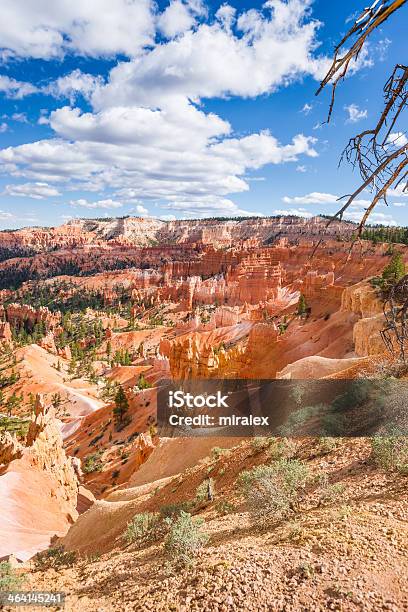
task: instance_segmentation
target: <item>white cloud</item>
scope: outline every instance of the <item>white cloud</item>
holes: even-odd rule
[[[305,103],[303,107],[300,112],[301,112],[306,115],[308,115],[311,111],[313,107],[313,106],[307,103]]]
[[[2,0],[0,4],[0,48],[5,56],[31,57],[44,59],[59,58],[68,52],[92,57],[111,56],[122,53],[129,56],[137,56],[144,46],[153,42],[154,32],[154,5],[152,0],[98,0],[60,0],[29,2],[25,0]]]
[[[171,150],[190,149],[199,149],[210,139],[230,133],[230,125],[214,114],[206,114],[198,110],[193,106],[186,103],[165,111],[134,106],[116,106],[97,113],[83,113],[77,108],[63,107],[51,113],[50,122],[53,129],[60,135],[70,140],[102,142],[110,144],[123,144],[132,143],[145,146],[160,147]]]
[[[273,211],[273,215],[281,215],[283,216],[292,215],[305,218],[312,218],[314,215],[303,208],[295,208],[293,209],[278,209]]]
[[[401,183],[394,189],[389,189],[387,193],[387,197],[399,197],[397,198],[404,197],[408,197],[408,190],[404,190],[405,186],[405,183]]]
[[[168,38],[172,38],[190,29],[196,22],[196,17],[205,14],[205,10],[201,2],[191,2],[179,0],[171,0],[168,6],[158,18],[158,26],[160,31]]]
[[[405,133],[403,132],[395,132],[390,134],[388,139],[387,144],[391,144],[395,146],[396,147],[402,147],[408,144],[408,139]]]
[[[241,13],[233,30],[226,28],[218,21],[202,24],[165,44],[158,45],[153,50],[130,62],[122,62],[111,71],[109,83],[96,91],[92,99],[95,107],[99,109],[109,106],[122,106],[140,104],[154,107],[168,104],[171,99],[175,105],[180,97],[197,101],[204,97],[236,95],[251,97],[270,92],[306,75],[311,75],[318,79],[324,75],[329,59],[322,57],[315,58],[316,34],[319,23],[309,17],[310,1],[290,0],[286,2],[275,0],[265,3],[265,12],[249,11]]]
[[[377,213],[373,212],[369,217],[366,224],[381,225],[394,227],[398,225],[397,223],[390,214],[381,213]],[[346,211],[344,215],[344,219],[352,221],[358,223],[362,220],[362,212],[358,212]]]
[[[134,209],[136,213],[143,214],[147,215],[149,211],[143,205],[139,204],[137,205],[136,205]]]
[[[299,165],[296,167],[296,171],[302,173],[306,173],[307,171],[307,169],[305,165]]]
[[[101,200],[93,202],[90,202],[85,199],[79,199],[77,200],[72,200],[69,202],[71,206],[76,207],[81,207],[89,209],[114,209],[122,207],[122,203],[111,199]]]
[[[267,164],[278,164],[297,160],[302,155],[314,156],[313,139],[300,135],[295,136],[290,144],[282,145],[269,133],[254,134],[241,138],[225,138],[220,142],[208,137],[216,131],[226,131],[227,125],[217,118],[213,120],[210,116],[191,117],[192,125],[185,121],[184,132],[180,123],[163,123],[160,115],[148,110],[145,114],[146,124],[141,123],[139,110],[131,122],[132,112],[124,118],[122,128],[117,108],[108,121],[107,115],[100,117],[90,114],[82,122],[80,114],[62,109],[58,119],[66,137],[77,138],[73,143],[60,139],[45,140],[0,150],[0,161],[7,166],[9,173],[16,177],[25,176],[36,181],[66,183],[67,188],[100,191],[106,188],[118,190],[117,194],[121,200],[150,199],[171,201],[175,198],[185,197],[194,200],[209,196],[223,198],[230,193],[246,191],[250,188],[244,178],[247,170],[259,168]],[[57,118],[53,115],[52,125],[57,128]],[[100,126],[99,132],[95,127],[95,121]]]
[[[406,203],[404,202],[394,202],[392,205],[396,207],[405,207],[406,205]]]
[[[96,89],[102,85],[103,81],[102,77],[84,73],[81,70],[77,69],[70,73],[52,82],[48,87],[44,88],[44,92],[52,95],[55,97],[64,97],[69,99],[72,105],[74,103],[79,93],[87,99],[89,99]]]
[[[303,205],[308,204],[332,204],[338,202],[339,196],[333,194],[327,193],[316,192],[312,192],[303,196],[297,196],[293,197],[285,196],[282,199],[283,202],[289,204],[299,204]]]
[[[1,210],[0,211],[0,220],[13,219],[14,219],[14,215],[11,214],[11,213]]]
[[[223,3],[217,11],[215,15],[216,19],[219,21],[223,28],[229,31],[235,23],[236,19],[236,9],[227,3]]]
[[[347,123],[355,123],[363,119],[367,118],[368,112],[367,110],[362,110],[355,104],[354,103],[344,107],[348,114]]]
[[[39,124],[37,125],[49,125],[50,121],[48,116],[42,114],[38,119],[37,123]]]
[[[19,113],[16,112],[11,115],[11,119],[14,121],[24,123],[28,123],[28,119],[26,113],[21,112]]]
[[[204,196],[196,199],[182,198],[176,198],[161,207],[183,213],[183,215],[198,217],[217,216],[263,216],[262,213],[244,210],[240,208],[232,201],[228,199],[211,196]]]
[[[26,82],[22,82],[4,75],[0,75],[0,93],[4,93],[7,97],[15,99],[20,99],[24,97],[39,92],[38,88],[31,84]],[[0,16],[1,14],[1,4],[0,6]],[[0,33],[1,31],[1,25],[0,27]],[[1,40],[1,33],[0,38]],[[0,21],[1,24],[1,18]]]
[[[59,191],[54,187],[42,182],[35,182],[37,183],[14,184],[6,185],[4,192],[5,195],[20,197],[28,197],[34,199],[43,199],[61,195]]]
[[[317,153],[313,148],[316,139],[299,134],[295,136],[290,144],[282,146],[277,139],[270,134],[268,130],[258,134],[254,134],[239,139],[235,138],[224,139],[221,143],[217,143],[210,146],[210,151],[219,157],[219,155],[225,160],[229,160],[239,168],[242,168],[241,173],[246,168],[256,169],[268,164],[278,164],[291,161],[296,161],[301,154],[305,154],[311,157],[316,157]]]
[[[350,208],[361,208],[365,209],[366,208],[371,204],[371,200],[359,199],[355,199],[350,206]],[[379,206],[379,204],[376,205]]]
[[[315,138],[301,134],[290,134],[283,144],[267,130],[237,138],[229,122],[199,106],[203,98],[236,96],[251,97],[270,93],[308,75],[320,80],[330,61],[316,52],[318,23],[310,14],[311,0],[268,0],[262,10],[235,11],[230,5],[221,5],[214,20],[203,23],[204,8],[200,0],[172,0],[165,12],[160,15],[149,0],[86,0],[56,0],[49,6],[42,2],[35,9],[21,0],[3,0],[0,9],[0,39],[5,48],[19,56],[60,57],[66,52],[94,56],[124,53],[132,59],[118,63],[110,72],[106,81],[76,69],[42,89],[55,96],[68,98],[72,106],[78,94],[85,96],[90,106],[89,113],[66,105],[47,116],[42,113],[38,123],[49,123],[55,134],[54,138],[0,150],[0,166],[14,178],[63,185],[68,189],[86,190],[103,194],[104,190],[122,203],[130,199],[161,201],[165,206],[189,206],[189,210],[233,211],[239,208],[226,196],[249,190],[247,172],[267,165],[301,161],[302,156],[316,157]],[[174,19],[163,26],[164,15],[171,16],[170,10],[192,16],[193,21],[182,26]],[[161,24],[173,38],[152,46],[155,24]],[[1,17],[7,12],[14,17],[11,29],[3,38]],[[77,206],[95,207],[96,203],[83,199]]]
[[[8,129],[8,124],[4,122],[0,123],[0,133],[3,133],[7,131]]]

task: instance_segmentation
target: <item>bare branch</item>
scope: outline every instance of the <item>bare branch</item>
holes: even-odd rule
[[[357,231],[357,237],[361,236],[364,226],[373,210],[380,200],[386,202],[387,190],[402,186],[402,191],[408,191],[407,173],[408,147],[404,130],[398,130],[398,124],[408,103],[408,67],[397,63],[384,88],[384,108],[375,126],[351,138],[340,159],[340,163],[345,160],[351,164],[353,168],[357,168],[362,179],[362,183],[354,193],[348,196],[346,202],[332,218],[328,224],[337,218],[342,219],[345,212],[361,192],[368,189],[373,193],[372,202],[366,209]],[[375,0],[369,8],[365,9],[335,49],[332,63],[316,94],[320,93],[325,86],[331,84],[332,90],[327,122],[329,122],[332,114],[337,86],[346,76],[350,68],[350,62],[357,59],[370,34],[380,26],[392,15],[404,5],[408,0]],[[352,43],[351,47],[347,49],[348,43]]]

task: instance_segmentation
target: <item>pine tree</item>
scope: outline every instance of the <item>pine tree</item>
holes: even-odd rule
[[[301,316],[305,314],[307,312],[308,308],[305,297],[303,294],[300,294],[300,295],[297,307],[297,314]]]
[[[122,386],[119,386],[115,396],[115,406],[113,409],[113,414],[114,418],[117,423],[122,423],[125,415],[129,408],[128,400]]]
[[[62,398],[60,393],[56,393],[52,395],[51,399],[51,403],[55,411],[56,415],[58,415],[60,406],[61,406],[62,402]]]
[[[147,389],[152,387],[151,383],[148,382],[145,378],[143,373],[141,373],[137,385],[141,390],[143,389]]]
[[[382,275],[382,288],[386,290],[399,281],[405,274],[405,265],[401,253],[395,253],[392,257],[388,265],[384,269]]]
[[[9,417],[11,417],[13,411],[16,407],[20,405],[22,400],[22,396],[17,396],[15,392],[13,392],[13,393],[8,399],[6,403],[7,412]]]

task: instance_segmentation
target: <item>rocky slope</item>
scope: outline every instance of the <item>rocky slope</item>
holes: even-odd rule
[[[270,461],[267,449],[257,448],[250,442],[242,442],[216,459],[212,457],[179,475],[117,494],[95,505],[77,521],[63,541],[67,549],[80,551],[83,557],[88,556],[88,564],[81,562],[57,573],[53,570],[30,573],[28,581],[29,588],[43,589],[47,586],[68,591],[66,609],[86,612],[115,609],[127,610],[277,610],[331,610],[400,612],[408,606],[406,547],[408,543],[406,477],[386,473],[375,466],[370,457],[370,444],[365,440],[342,441],[330,451],[315,440],[297,442],[294,452],[309,468],[312,484],[305,491],[299,504],[284,520],[262,526],[253,521],[235,483],[241,470]],[[195,507],[194,514],[203,517],[210,540],[193,567],[171,573],[166,568],[166,557],[161,540],[146,545],[127,545],[123,537],[127,521],[138,512],[149,510],[157,511],[165,504],[194,499],[195,489],[206,477],[210,468],[215,482],[215,500]],[[321,482],[327,481],[339,494],[326,497]]]
[[[57,421],[46,409],[38,396],[34,414],[29,426],[26,442],[22,445],[15,442],[6,434],[0,441],[0,517],[0,559],[13,555],[21,561],[27,560],[40,550],[47,547],[54,536],[62,536],[78,516],[77,507],[79,495],[85,493],[79,490],[79,483],[72,461],[65,454]],[[92,503],[92,497],[89,493],[86,508]]]

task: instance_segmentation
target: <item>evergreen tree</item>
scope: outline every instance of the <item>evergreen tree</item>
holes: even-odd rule
[[[116,423],[122,423],[125,415],[129,408],[128,400],[122,386],[119,386],[115,396],[115,406],[113,409],[113,415]]]
[[[392,257],[388,265],[384,269],[382,275],[382,283],[383,289],[387,289],[398,282],[405,274],[405,265],[401,253],[395,253]]]
[[[51,403],[55,411],[56,415],[58,415],[60,406],[61,406],[62,402],[62,398],[60,393],[56,393],[52,395],[51,399]]]
[[[9,417],[11,417],[13,411],[16,407],[20,405],[22,400],[22,396],[17,396],[15,392],[13,392],[13,393],[8,399],[6,403],[7,412]]]
[[[137,385],[141,390],[143,389],[147,389],[152,387],[151,383],[148,382],[145,378],[143,373],[141,373]]]
[[[297,307],[297,314],[301,316],[307,313],[308,308],[305,297],[303,294],[300,294],[300,295]]]

